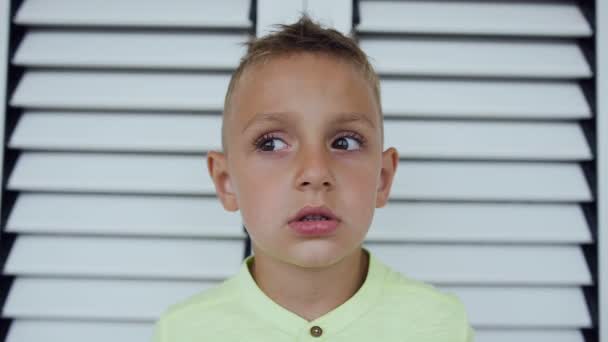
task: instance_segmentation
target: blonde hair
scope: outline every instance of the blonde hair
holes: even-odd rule
[[[224,101],[224,117],[229,111],[232,94],[239,80],[245,69],[257,63],[265,62],[273,58],[300,53],[314,53],[323,54],[353,63],[360,70],[371,85],[380,113],[380,119],[382,124],[382,113],[380,97],[380,84],[378,76],[365,53],[360,49],[355,40],[344,35],[339,31],[329,28],[324,28],[304,14],[297,22],[287,25],[282,24],[276,25],[278,29],[267,35],[260,38],[255,38],[246,43],[247,52],[241,59],[237,69],[233,72]],[[224,119],[222,125],[222,147],[226,148],[224,128]]]

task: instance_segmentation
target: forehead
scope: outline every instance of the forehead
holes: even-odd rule
[[[261,113],[299,113],[309,118],[319,114],[326,115],[333,113],[362,113],[378,125],[379,108],[376,103],[372,86],[359,68],[352,63],[339,58],[321,54],[300,53],[286,56],[276,57],[249,66],[242,73],[233,92],[230,107],[230,125],[240,126],[251,120],[252,116]]]

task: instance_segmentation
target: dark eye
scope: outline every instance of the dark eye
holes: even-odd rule
[[[282,140],[278,138],[271,137],[269,138],[264,139],[257,144],[257,148],[263,151],[274,151],[283,149],[287,146]]]
[[[353,150],[360,149],[361,147],[359,140],[353,137],[345,136],[344,136],[335,140],[333,144],[332,145],[333,148],[347,150]]]

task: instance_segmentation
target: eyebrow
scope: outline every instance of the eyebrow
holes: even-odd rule
[[[257,114],[247,122],[242,131],[243,133],[251,126],[259,122],[278,122],[282,123],[288,121],[289,121],[289,112],[278,112],[276,113],[259,113]],[[366,115],[362,113],[350,112],[341,112],[343,113],[338,113],[336,118],[332,120],[332,123],[360,122],[364,123],[372,128],[376,128],[374,122]]]

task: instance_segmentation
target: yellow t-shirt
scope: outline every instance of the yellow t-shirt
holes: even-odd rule
[[[249,271],[248,265],[253,259],[253,255],[244,260],[239,272],[216,286],[186,299],[169,307],[155,324],[154,342],[263,341],[267,342],[280,341],[320,341],[343,342],[371,341],[454,342],[473,342],[474,332],[469,324],[464,305],[454,294],[442,292],[430,284],[408,278],[390,268],[365,250],[369,255],[368,273],[363,284],[357,292],[343,304],[322,316],[310,322],[277,304],[260,290]]]

